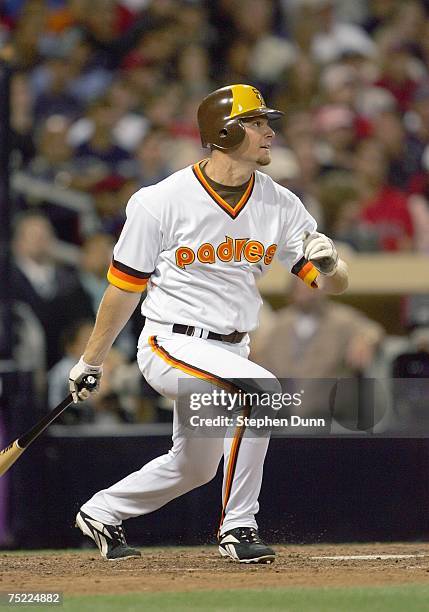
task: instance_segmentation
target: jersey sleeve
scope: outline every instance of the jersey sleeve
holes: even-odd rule
[[[312,233],[317,230],[317,224],[315,220],[312,216],[306,209],[298,197],[292,194],[292,197],[287,207],[287,216],[281,242],[278,248],[278,258],[291,272],[300,278],[310,287],[317,288],[317,279],[319,272],[312,263],[306,260],[303,253],[303,236],[306,231]]]
[[[141,200],[134,195],[128,203],[126,211],[126,221],[117,243],[114,248],[112,261],[107,274],[108,282],[121,289],[132,292],[143,292],[145,288],[149,278],[155,269],[157,260],[161,249],[162,237],[160,227],[160,222],[153,214],[148,211]]]

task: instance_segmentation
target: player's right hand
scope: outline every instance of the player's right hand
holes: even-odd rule
[[[324,275],[331,276],[335,274],[338,266],[339,256],[333,241],[327,236],[319,232],[309,233],[311,232],[306,231],[303,236],[303,246],[304,256],[307,260],[312,262],[316,269]]]
[[[71,370],[69,376],[69,387],[74,403],[88,399],[91,393],[99,391],[100,381],[103,371],[103,366],[95,366],[86,364],[82,356],[79,361]],[[88,376],[91,376],[95,378],[96,384],[90,388],[86,387],[83,379]]]

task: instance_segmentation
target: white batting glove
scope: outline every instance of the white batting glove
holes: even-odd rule
[[[304,256],[307,260],[312,262],[316,269],[325,276],[333,276],[337,270],[339,257],[335,246],[332,240],[324,234],[317,232],[310,234],[309,232],[305,232],[303,238],[303,246]]]
[[[96,366],[90,365],[84,362],[83,357],[81,357],[79,361],[71,370],[69,376],[69,388],[73,398],[74,403],[88,399],[90,394],[99,390],[100,381],[103,371],[103,366]],[[83,379],[88,376],[93,377],[96,381],[96,385],[89,388],[85,386],[85,382]]]

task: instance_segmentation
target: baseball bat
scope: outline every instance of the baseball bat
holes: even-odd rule
[[[63,401],[50,412],[41,419],[29,430],[25,434],[18,438],[7,447],[0,451],[0,477],[4,475],[28,447],[54,420],[58,418],[73,401],[71,392]],[[91,389],[95,387],[97,383],[96,379],[92,376],[87,376],[81,381],[85,383],[86,388]]]

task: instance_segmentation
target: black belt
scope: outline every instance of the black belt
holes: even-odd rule
[[[209,331],[207,337],[207,339],[220,341],[230,343],[239,343],[243,339],[247,332],[241,332],[235,331],[229,334],[220,334]],[[172,332],[178,333],[190,336],[194,336],[195,327],[181,324],[173,324]]]

